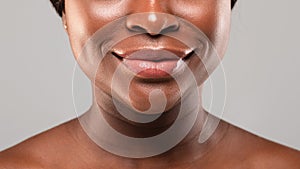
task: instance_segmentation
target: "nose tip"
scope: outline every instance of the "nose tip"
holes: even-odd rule
[[[172,15],[168,14],[158,13],[140,13],[142,14],[137,14],[129,15],[126,19],[126,27],[131,31],[137,32],[140,33],[147,33],[153,36],[166,33],[175,31],[179,29],[179,23],[176,17]]]

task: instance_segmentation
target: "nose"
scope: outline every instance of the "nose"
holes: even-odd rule
[[[162,34],[169,32],[176,31],[179,29],[179,24],[178,20],[174,15],[168,14],[166,9],[168,8],[167,3],[164,4],[159,1],[155,0],[149,0],[151,1],[146,0],[142,0],[140,1],[135,1],[135,4],[132,9],[132,14],[127,16],[126,21],[126,26],[128,30],[139,33],[146,33],[152,35],[150,36],[154,36]],[[136,4],[137,3],[142,3],[140,4]]]
[[[153,36],[166,33],[169,32],[175,31],[179,29],[179,23],[176,17],[172,15],[168,14],[160,13],[156,13],[150,12],[152,13],[143,13],[133,14],[128,16],[126,22],[126,27],[131,31],[137,32],[140,33],[147,33]]]

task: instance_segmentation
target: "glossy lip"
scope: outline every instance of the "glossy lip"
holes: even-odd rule
[[[123,64],[123,65],[136,74],[137,77],[148,79],[157,79],[170,78],[172,74],[177,73],[175,72],[183,71],[184,66],[179,66],[185,61],[189,59],[193,54],[195,50],[189,49],[177,49],[175,50],[163,48],[158,48],[148,47],[150,48],[134,49],[129,49],[125,51],[116,49],[111,52],[114,56],[118,58]]]
[[[116,49],[112,51],[113,54],[118,56],[118,57],[123,59],[140,60],[154,61],[154,62],[166,60],[174,60],[183,59],[190,54],[193,50],[191,49],[182,49],[184,50],[176,49],[178,50],[163,48],[158,48],[148,47],[150,48],[136,49],[128,50],[124,51],[119,49]]]

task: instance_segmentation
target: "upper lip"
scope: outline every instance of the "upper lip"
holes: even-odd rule
[[[152,61],[157,62],[161,61],[174,60],[185,59],[190,55],[193,53],[193,49],[184,49],[176,48],[178,49],[164,48],[142,47],[144,48],[141,49],[128,49],[124,50],[120,49],[116,49],[112,50],[112,54],[119,58],[119,59],[138,60]]]

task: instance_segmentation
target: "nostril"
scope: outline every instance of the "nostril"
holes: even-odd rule
[[[178,31],[179,27],[179,25],[177,25],[173,24],[175,25],[171,25],[167,27],[166,27],[163,29],[162,29],[160,33],[163,34],[170,32],[173,32]]]
[[[147,33],[146,29],[143,28],[143,27],[136,25],[131,25],[133,26],[129,26],[129,28],[131,31],[143,33]]]

